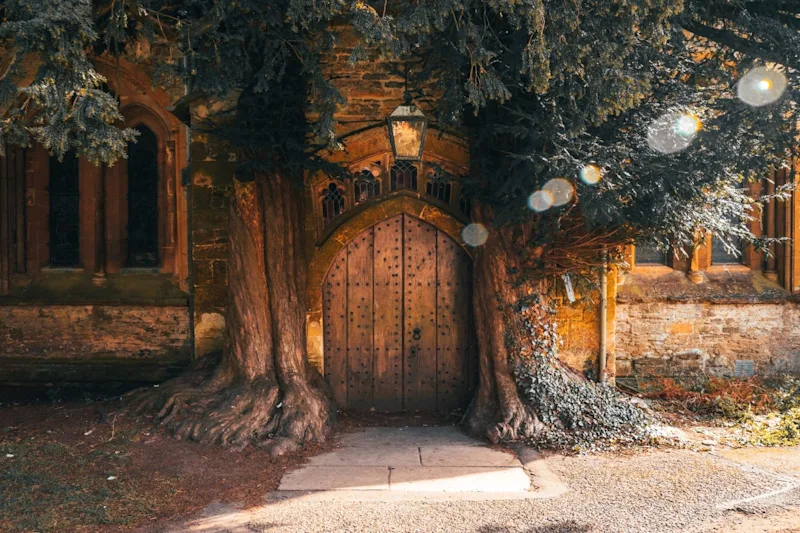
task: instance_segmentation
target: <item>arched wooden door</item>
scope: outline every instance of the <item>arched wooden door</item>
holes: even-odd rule
[[[325,373],[338,406],[354,410],[396,411],[401,410],[446,411],[467,405],[475,386],[477,374],[472,330],[471,293],[471,259],[450,236],[423,221],[407,215],[399,215],[379,223],[356,236],[338,255],[330,268],[323,285],[324,361]]]

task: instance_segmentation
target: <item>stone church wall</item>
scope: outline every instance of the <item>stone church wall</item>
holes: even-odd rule
[[[3,382],[98,382],[157,381],[165,379],[180,370],[190,358],[189,316],[185,306],[103,305],[0,305],[0,361]]]
[[[635,376],[696,374],[733,375],[736,360],[753,361],[755,374],[770,375],[788,372],[800,373],[800,306],[796,303],[772,303],[651,302],[647,303],[622,303],[617,305],[616,347],[618,377]]]
[[[212,145],[200,137],[195,139],[191,146],[191,161],[189,169],[191,182],[191,235],[194,299],[195,356],[199,357],[222,350],[224,340],[225,310],[227,292],[228,226],[228,199],[232,186],[236,162],[230,161],[227,153],[217,153]]]
[[[636,268],[626,276],[618,290],[615,335],[617,377],[674,376],[699,374],[716,375],[734,375],[737,360],[742,368],[751,369],[757,375],[773,375],[783,373],[800,373],[800,302],[776,282],[765,277],[759,272],[739,265],[711,267],[702,273],[704,281],[696,284],[689,281],[684,273],[663,267]]]
[[[166,109],[181,94],[154,88],[146,65],[95,57],[96,68],[108,79],[109,90],[118,97],[126,126],[138,128],[152,139],[151,150],[109,166],[98,166],[78,157],[74,179],[80,186],[66,194],[75,201],[52,203],[51,174],[54,166],[46,149],[39,144],[7,151],[0,159],[0,386],[14,382],[48,387],[66,383],[161,382],[184,368],[192,358],[186,192],[182,173],[187,161],[187,132],[180,120]],[[156,196],[131,200],[130,173],[144,170],[155,183]],[[75,259],[55,258],[51,245],[60,241],[51,235],[53,221],[78,231],[64,231],[60,237],[70,235],[66,246]],[[156,219],[145,238],[132,236],[130,206]],[[145,239],[150,260],[142,260],[129,251],[131,243],[140,244]],[[65,168],[57,168],[55,172],[71,172]]]

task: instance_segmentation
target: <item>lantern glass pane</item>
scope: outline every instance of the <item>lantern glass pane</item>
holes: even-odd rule
[[[399,159],[419,159],[423,141],[423,134],[425,126],[424,121],[417,120],[413,121],[401,120],[392,120],[391,125],[391,132],[394,141],[395,157]]]

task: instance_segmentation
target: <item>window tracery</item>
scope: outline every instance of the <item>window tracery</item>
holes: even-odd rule
[[[390,174],[390,183],[392,191],[407,189],[416,191],[418,183],[418,169],[413,163],[406,161],[398,161],[391,167]]]
[[[331,182],[323,191],[321,195],[321,211],[323,223],[326,227],[335,220],[335,218],[344,212],[345,206],[344,189],[339,187],[336,183]]]

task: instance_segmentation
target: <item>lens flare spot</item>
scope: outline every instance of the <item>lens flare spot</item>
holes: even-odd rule
[[[702,122],[695,114],[677,111],[673,111],[659,117],[649,126],[647,134],[647,144],[654,150],[664,154],[671,154],[682,150],[688,147],[702,127]]]
[[[468,245],[474,247],[482,246],[487,241],[489,233],[488,229],[483,224],[477,223],[471,223],[462,229],[462,240]]]
[[[787,80],[784,74],[776,70],[765,67],[757,67],[747,72],[737,83],[737,94],[738,98],[749,105],[756,107],[767,105],[776,101],[780,98],[786,89],[787,85]]]
[[[580,172],[580,176],[582,181],[587,184],[592,185],[599,183],[602,178],[602,171],[597,165],[593,164],[588,164],[582,168]]]
[[[543,191],[550,193],[552,197],[554,206],[562,206],[568,203],[574,197],[574,188],[571,182],[564,178],[554,178],[547,182],[543,187]]]
[[[675,124],[675,128],[678,134],[686,138],[693,138],[701,128],[702,124],[700,120],[696,115],[690,114],[684,114],[678,118]]]
[[[552,193],[544,190],[539,190],[530,195],[528,199],[528,205],[530,209],[537,212],[541,212],[545,211],[554,205],[554,199]]]

